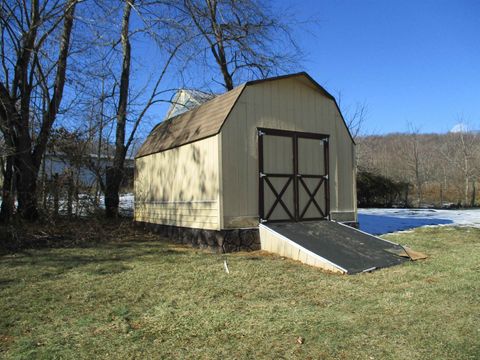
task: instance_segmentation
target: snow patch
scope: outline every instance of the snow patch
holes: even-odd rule
[[[370,233],[377,235],[394,232],[403,231],[425,226],[461,226],[480,227],[480,209],[457,210],[429,209],[396,209],[358,209],[358,217],[361,230]]]
[[[74,200],[72,204],[72,210],[73,214],[80,216],[86,216],[90,214],[95,210],[94,201],[93,195],[89,194],[79,194],[78,209],[77,206],[77,202]],[[133,216],[134,206],[134,193],[127,193],[125,194],[119,194],[119,213],[124,216]],[[63,199],[59,199],[59,213],[63,215],[67,215],[67,200]],[[101,209],[105,209],[104,197],[105,196],[101,195],[99,201],[99,206]],[[14,206],[17,207],[18,203],[16,200]],[[2,202],[2,200],[0,196],[0,206]],[[53,202],[53,199],[49,199],[50,202]]]
[[[125,194],[120,194],[119,197],[119,213],[125,216],[133,216],[134,204],[134,194],[132,193],[127,193]],[[103,197],[103,194],[100,198],[100,208],[105,209],[104,195]]]

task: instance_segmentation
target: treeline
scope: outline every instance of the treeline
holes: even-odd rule
[[[417,132],[357,137],[358,193],[359,206],[426,206],[449,207],[454,206],[471,207],[479,205],[477,190],[480,174],[480,133],[471,131],[461,131],[442,134],[421,134]]]

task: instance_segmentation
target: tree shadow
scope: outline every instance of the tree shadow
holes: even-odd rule
[[[194,143],[170,149],[166,151],[152,154],[136,160],[135,167],[136,174],[135,179],[135,220],[150,223],[166,225],[202,227],[217,226],[219,221],[216,217],[219,205],[219,176],[216,164],[212,164],[210,147],[216,145],[206,138],[204,142]]]
[[[85,272],[87,274],[100,276],[117,274],[128,271],[133,269],[135,263],[156,263],[167,260],[172,261],[179,256],[186,256],[185,251],[181,248],[176,249],[171,245],[157,241],[155,242],[142,243],[136,242],[117,244],[105,244],[94,246],[90,248],[49,249],[45,249],[30,251],[24,251],[13,256],[7,256],[0,259],[0,265],[11,267],[31,267],[35,268],[41,278],[52,278],[63,274],[72,270]],[[16,280],[10,279],[0,279],[0,288],[11,285]]]
[[[0,279],[0,290],[9,286],[10,286],[14,285],[18,283],[18,281],[14,279]]]

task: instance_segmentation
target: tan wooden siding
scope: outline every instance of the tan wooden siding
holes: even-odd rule
[[[344,269],[340,268],[323,258],[309,251],[290,240],[286,238],[266,227],[261,225],[259,226],[261,249],[282,256],[301,262],[305,264],[323,269],[329,271],[343,274],[347,272]]]
[[[136,159],[135,200],[135,220],[144,222],[197,228],[214,229],[220,229],[219,180],[218,135],[159,153]]]
[[[326,96],[307,79],[299,78],[287,78],[281,80],[259,83],[246,87],[229,116],[220,133],[222,152],[222,184],[224,227],[253,226],[258,223],[258,158],[257,127],[328,134],[330,135],[330,206],[332,212],[339,211],[352,214],[350,221],[354,221],[356,212],[354,174],[354,145],[333,100]],[[285,156],[281,150],[277,152],[279,161],[290,161],[290,159],[279,159]],[[311,156],[307,150],[299,150],[306,153],[298,155],[307,157]]]

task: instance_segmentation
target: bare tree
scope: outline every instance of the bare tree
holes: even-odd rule
[[[463,189],[463,197],[462,202],[464,206],[475,204],[476,188],[475,190],[476,174],[478,170],[477,165],[479,153],[478,134],[464,130],[462,130],[457,132],[449,134],[450,146],[444,156],[451,164],[458,174],[461,174],[461,181]],[[472,194],[470,194],[470,186],[472,186]]]
[[[353,111],[347,111],[346,118],[347,125],[351,133],[353,138],[356,139],[361,133],[365,124],[366,119],[368,114],[368,105],[364,102],[362,103],[356,103]]]
[[[409,123],[409,131],[406,135],[406,141],[403,145],[406,147],[398,152],[406,168],[406,171],[410,174],[413,179],[413,184],[415,185],[416,201],[418,207],[423,202],[423,188],[425,180],[425,154],[420,139],[420,130]]]
[[[31,0],[29,9],[25,1],[14,0],[1,2],[0,30],[2,39],[0,58],[2,69],[0,84],[0,126],[6,142],[14,151],[12,155],[13,163],[15,180],[18,197],[18,210],[22,217],[29,219],[37,218],[36,184],[41,160],[46,149],[50,132],[57,116],[62,99],[65,82],[71,35],[73,27],[75,10],[78,0],[69,0],[64,2],[44,0]],[[51,60],[53,54],[54,40],[58,33],[60,37],[57,60]],[[32,111],[40,121],[37,129],[32,130]],[[57,30],[63,21],[62,31]],[[40,101],[41,109],[36,107]]]
[[[105,192],[106,217],[116,217],[118,213],[120,186],[123,178],[125,158],[135,138],[136,133],[150,108],[156,103],[164,101],[160,95],[171,90],[162,88],[162,80],[181,46],[189,41],[188,36],[178,36],[177,31],[183,32],[181,27],[173,26],[170,20],[165,19],[162,15],[165,5],[161,3],[145,1],[136,3],[135,0],[125,0],[123,10],[120,41],[121,47],[121,61],[120,80],[118,84],[118,92],[115,96],[116,105],[115,136],[115,148],[112,165],[106,173]],[[132,75],[132,50],[131,37],[136,33],[145,35],[153,44],[157,44],[163,51],[165,55],[165,61],[161,66],[157,66],[157,72],[149,90],[144,90],[142,94],[133,95],[130,86],[130,79]],[[136,13],[142,26],[132,29],[132,9]],[[141,98],[141,106],[135,106],[134,101]]]
[[[130,29],[130,17],[132,8],[134,4],[134,0],[126,0],[124,4],[124,8],[121,33],[122,55],[123,53],[121,76],[116,125],[115,150],[113,165],[107,173],[105,197],[106,215],[110,217],[118,215],[119,195],[119,190],[123,172],[123,169],[127,148],[125,144],[125,131],[126,126],[130,76],[131,56]]]
[[[362,131],[366,121],[368,114],[368,105],[365,101],[361,102],[357,102],[354,106],[350,106],[344,105],[342,94],[341,92],[338,92],[336,97],[337,103],[345,119],[348,128],[353,138],[354,139],[358,138]]]
[[[446,143],[444,140],[445,135],[435,135],[430,143],[427,147],[429,150],[429,163],[432,168],[430,175],[427,180],[432,184],[437,184],[438,188],[438,195],[437,202],[442,206],[444,205],[446,197],[448,193],[450,172],[449,169],[450,162],[442,155],[445,153]]]
[[[256,0],[184,0],[183,3],[172,3],[173,7],[178,11],[177,16],[183,19],[183,23],[191,32],[195,39],[190,45],[196,54],[203,54],[203,58],[195,56],[196,60],[202,59],[204,65],[208,66],[213,62],[221,75],[223,81],[216,81],[223,85],[226,90],[230,90],[242,80],[254,78],[264,78],[274,73],[287,70],[298,61],[301,56],[299,48],[293,38],[291,26],[284,19],[288,18],[292,21],[293,17],[288,17],[283,14],[276,13],[274,9],[266,6],[264,2]]]
[[[475,206],[477,202],[477,186],[480,173],[480,144],[478,132],[465,130],[443,134],[420,134],[416,128],[411,128],[409,133],[405,133],[369,136],[360,136],[357,140],[359,160],[359,168],[388,177],[394,180],[408,182],[414,185],[415,204],[425,203],[445,205],[452,204],[460,204],[464,206]]]

